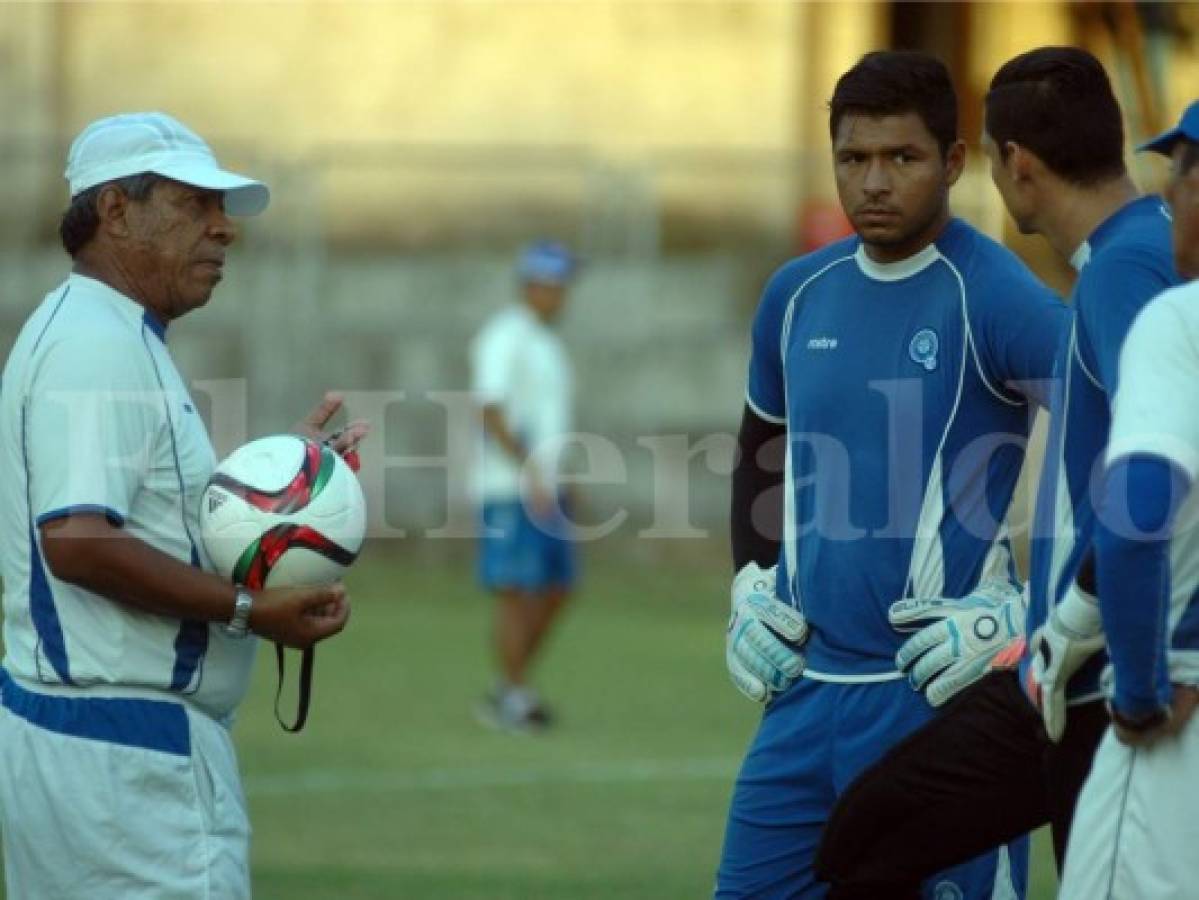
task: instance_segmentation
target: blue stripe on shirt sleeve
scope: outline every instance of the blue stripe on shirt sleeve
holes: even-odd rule
[[[1167,655],[1171,584],[1169,550],[1174,518],[1190,490],[1190,481],[1181,470],[1163,457],[1146,454],[1122,458],[1108,469],[1094,540],[1101,611],[1115,678],[1115,692],[1111,702],[1123,715],[1144,716],[1169,704],[1171,694]]]
[[[109,507],[96,504],[79,504],[49,511],[40,515],[36,519],[36,525],[40,527],[48,522],[76,515],[97,514],[102,514],[110,524],[116,527],[123,527],[126,518],[119,512]]]

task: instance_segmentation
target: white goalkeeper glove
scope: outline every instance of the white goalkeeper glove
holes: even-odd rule
[[[1028,674],[1028,693],[1040,712],[1050,741],[1059,742],[1064,731],[1067,713],[1066,687],[1071,678],[1087,660],[1105,646],[1098,600],[1074,585],[1051,612],[1049,618],[1032,636],[1029,646],[1031,665]]]
[[[763,703],[790,687],[803,671],[805,658],[797,650],[808,634],[807,622],[797,610],[779,600],[775,592],[775,567],[763,571],[756,563],[749,563],[738,572],[732,586],[732,610],[726,637],[726,665],[736,687],[753,701]]]
[[[891,605],[888,616],[893,627],[902,632],[917,632],[900,646],[896,656],[897,668],[907,673],[913,688],[924,692],[931,706],[939,706],[986,674],[993,658],[1023,633],[1024,605],[1020,592],[1007,581],[986,580],[965,598],[934,598],[901,600]]]

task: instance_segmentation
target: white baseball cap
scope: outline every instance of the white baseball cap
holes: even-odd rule
[[[237,216],[253,216],[265,211],[270,199],[269,189],[261,182],[221,169],[208,145],[197,135],[177,120],[161,112],[146,112],[114,115],[91,122],[74,140],[69,150],[65,174],[72,197],[87,189],[112,180],[143,173],[154,173],[192,186],[224,192],[226,213]]]

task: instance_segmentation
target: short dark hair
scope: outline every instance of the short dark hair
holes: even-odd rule
[[[1078,186],[1090,186],[1125,174],[1123,122],[1120,109],[1104,66],[1090,53],[1079,48],[1050,46],[1023,53],[1004,64],[994,75],[986,99],[985,130],[1004,155],[1007,142],[1013,142],[1033,152],[1055,175]]]
[[[958,117],[957,98],[948,70],[942,61],[926,52],[906,51],[876,51],[867,54],[839,78],[829,104],[830,116],[830,135],[835,139],[839,124],[846,114],[861,114],[878,117],[915,113],[938,142],[943,158],[958,136]]]
[[[140,173],[96,185],[75,195],[60,220],[59,233],[64,249],[73,259],[92,240],[98,228],[99,217],[96,203],[99,193],[110,184],[118,187],[130,200],[140,203],[148,199],[154,188],[163,178],[155,173]]]

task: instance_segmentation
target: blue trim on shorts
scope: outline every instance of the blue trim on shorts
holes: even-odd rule
[[[180,703],[133,698],[109,698],[71,697],[40,694],[25,689],[16,684],[4,669],[0,668],[0,703],[12,713],[36,726],[59,734],[189,757],[191,753],[190,730],[186,711]]]

